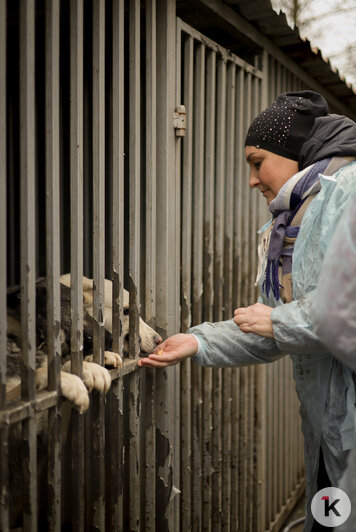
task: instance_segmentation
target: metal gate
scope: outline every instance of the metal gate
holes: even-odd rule
[[[190,364],[155,372],[137,370],[139,314],[164,337],[202,321],[228,319],[236,307],[255,301],[256,231],[269,215],[264,204],[249,190],[242,146],[247,124],[287,82],[294,87],[298,81],[265,53],[251,66],[176,18],[175,0],[0,1],[0,530],[9,530],[13,505],[10,500],[12,476],[9,460],[14,452],[20,464],[22,486],[20,514],[24,531],[39,529],[38,511],[41,507],[45,530],[60,530],[61,522],[69,522],[74,530],[277,530],[285,510],[301,490],[303,471],[300,434],[296,435],[298,408],[288,359],[267,367],[232,369],[201,369]],[[83,273],[95,280],[94,360],[103,365],[103,301],[105,276],[113,281],[113,348],[122,351],[123,286],[130,290],[130,347],[124,368],[111,371],[113,382],[106,399],[93,391],[89,413],[67,412],[60,395],[60,308],[59,275],[70,271],[74,281],[71,291],[72,338],[71,345],[72,371],[81,376],[83,352],[83,316],[81,278]],[[14,403],[6,400],[6,290],[10,285],[21,284],[22,398]],[[36,344],[35,280],[39,276],[47,277],[49,389],[36,395],[34,383]],[[182,104],[186,109],[186,136],[175,136],[174,109]],[[38,498],[38,450],[45,455],[44,488]],[[48,442],[37,442],[38,414],[48,421]],[[11,434],[17,429],[19,446],[15,450]]]
[[[255,303],[257,295],[254,284],[257,268],[257,229],[270,217],[265,201],[248,187],[248,172],[243,149],[244,139],[249,123],[271,100],[275,91],[293,88],[296,80],[272,60],[268,73],[268,54],[256,58],[256,66],[251,66],[179,19],[177,23],[177,101],[186,107],[186,131],[178,158],[181,164],[181,240],[181,316],[182,330],[203,321],[217,321],[232,318],[234,308]],[[181,366],[181,483],[181,530],[232,530],[251,531],[278,530],[286,514],[303,491],[303,445],[299,425],[298,403],[295,391],[290,360],[286,358],[272,365],[234,369],[198,368],[188,361]]]

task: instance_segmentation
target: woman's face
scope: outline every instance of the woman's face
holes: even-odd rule
[[[266,199],[268,204],[276,197],[281,188],[292,176],[298,172],[298,164],[297,162],[278,155],[263,149],[257,148],[253,146],[245,146],[245,152],[246,158],[250,168],[250,172],[249,181],[250,187],[258,188]]]

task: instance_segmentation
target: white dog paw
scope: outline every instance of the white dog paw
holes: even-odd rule
[[[104,361],[105,365],[110,366],[112,366],[116,368],[124,366],[123,365],[123,360],[121,356],[118,353],[109,351],[105,351]]]
[[[85,412],[89,406],[89,397],[88,392],[82,380],[78,376],[62,371],[61,374],[61,393],[67,400],[71,402],[74,407],[81,413]]]
[[[47,367],[42,367],[35,370],[35,387],[36,391],[40,391],[47,388],[48,384],[48,372]]]
[[[111,377],[109,372],[103,367],[93,362],[83,361],[83,378],[84,382],[89,390],[95,389],[101,393],[107,393],[111,385]]]
[[[123,365],[123,360],[121,356],[118,353],[109,351],[105,351],[104,354],[104,364],[107,366],[111,366],[115,368],[122,367]],[[85,358],[85,361],[92,362],[93,362],[93,355],[90,355]]]

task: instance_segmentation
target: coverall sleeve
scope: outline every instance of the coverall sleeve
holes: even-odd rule
[[[261,363],[272,362],[283,356],[283,354],[278,347],[273,339],[266,338],[250,333],[243,333],[232,319],[230,320],[214,323],[204,322],[203,324],[190,328],[187,332],[192,333],[198,337],[200,342],[200,348],[198,354],[193,357],[194,362],[202,366],[226,367],[233,366],[246,366]]]
[[[275,340],[276,344],[281,351],[291,354],[296,354],[301,355],[305,354],[309,355],[318,354],[325,352],[325,348],[321,343],[313,327],[313,306],[316,295],[316,290],[312,290],[306,295],[300,299],[277,307],[272,310],[271,315]]]

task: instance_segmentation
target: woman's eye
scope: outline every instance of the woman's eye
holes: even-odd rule
[[[255,162],[254,165],[257,171],[258,169],[259,171],[261,164],[261,162]]]

